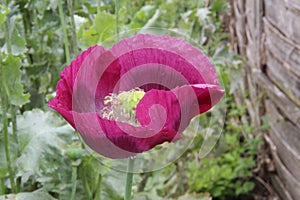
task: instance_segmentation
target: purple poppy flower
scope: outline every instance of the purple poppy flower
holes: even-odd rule
[[[87,145],[95,151],[109,158],[125,158],[151,149],[157,145],[166,142],[170,142],[180,139],[182,131],[186,128],[193,117],[210,109],[220,100],[224,93],[219,84],[215,69],[206,56],[194,47],[181,39],[165,36],[159,36],[139,34],[127,39],[122,40],[107,50],[100,46],[93,46],[78,56],[61,74],[61,78],[56,87],[57,95],[47,104],[61,114],[80,134]],[[133,111],[136,116],[137,126],[114,118],[105,117],[100,113],[107,110],[112,113],[113,109],[107,107],[106,99],[113,94],[117,95],[124,91],[130,91],[135,88],[141,88],[145,93]]]

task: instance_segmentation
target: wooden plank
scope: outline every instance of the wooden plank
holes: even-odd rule
[[[273,141],[269,139],[267,140],[266,140],[270,146],[271,151],[273,159],[276,169],[276,171],[282,183],[288,192],[291,195],[293,199],[298,200],[300,196],[300,189],[299,191],[300,186],[300,182],[297,181],[291,173],[290,175],[290,173],[284,165],[277,154],[278,151],[274,143],[271,142]]]
[[[240,13],[243,13],[245,10],[245,0],[235,0],[233,1],[237,2],[238,10],[239,8]]]
[[[260,92],[260,89],[257,84],[253,78],[252,70],[249,65],[244,67],[245,80],[246,84],[245,82],[246,88],[242,91],[248,90],[249,94],[249,103],[247,99],[244,100],[247,106],[247,109],[251,119],[251,124],[259,128],[261,120],[260,117],[260,113],[261,107],[257,105],[261,105],[261,100],[258,96]]]
[[[272,185],[275,189],[277,193],[280,197],[283,200],[293,200],[293,198],[291,196],[288,192],[284,185],[283,185],[281,180],[280,179],[277,175],[272,174],[271,176],[270,174],[270,181]]]
[[[247,61],[249,65],[253,68],[258,68],[260,67],[259,64],[260,63],[258,58],[257,57],[257,51],[259,51],[259,49],[257,49],[257,41],[256,41],[252,39],[250,39],[251,35],[250,37],[249,32],[250,32],[248,28],[246,29],[248,44],[246,50]]]
[[[267,73],[268,77],[289,97],[296,105],[300,106],[300,81],[299,77],[298,77],[283,67],[284,64],[280,61],[268,50],[267,51],[267,66],[268,64]]]
[[[246,31],[247,42],[248,41],[246,52],[247,54],[248,62],[251,67],[260,68],[261,62],[261,43],[262,37],[261,39],[262,31],[262,23],[263,8],[262,10],[263,5],[261,0],[250,0],[246,1],[246,19],[247,25],[245,29]]]
[[[249,35],[251,38],[252,39],[255,34],[256,30],[256,21],[255,18],[256,20],[255,12],[256,14],[255,8],[256,10],[255,3],[256,0],[247,0],[246,3],[246,13],[247,27],[249,30]]]
[[[293,10],[289,9],[286,12],[286,17],[285,19],[281,19],[283,24],[286,24],[286,29],[282,30],[285,34],[287,38],[289,38],[294,42],[299,45],[300,45],[300,25],[299,21],[300,17],[300,12],[294,12]]]
[[[241,54],[244,55],[246,54],[246,46],[247,42],[245,30],[246,25],[245,21],[246,21],[245,13],[239,9],[238,3],[237,1],[233,1],[233,7],[235,19],[235,26],[238,43],[239,49]]]
[[[283,25],[281,23],[281,18],[284,18],[285,16],[286,9],[285,8],[286,6],[284,0],[266,0],[264,1],[265,5],[265,17],[275,26],[279,29],[282,29]]]
[[[238,53],[239,50],[238,45],[236,30],[236,20],[234,8],[234,2],[233,0],[229,0],[230,8],[230,22],[229,27],[230,37],[230,41],[231,47],[230,49],[237,53]]]
[[[295,10],[296,12],[300,12],[300,1],[298,0],[285,0],[285,1],[287,5],[291,10]]]
[[[270,133],[270,137],[276,146],[278,154],[284,164],[290,172],[294,175],[295,179],[300,182],[300,145],[300,129],[298,129],[289,122],[284,120],[284,119],[278,111],[276,107],[269,99],[266,103],[266,109],[269,120],[271,127]]]
[[[299,106],[297,106],[288,98],[286,96],[279,88],[270,81],[268,77],[263,74],[260,70],[254,69],[253,70],[253,77],[260,86],[265,89],[269,97],[287,118],[293,122],[299,129],[300,127],[300,110]]]
[[[290,71],[300,78],[300,46],[297,45],[291,41],[279,32],[276,28],[272,26],[269,21],[265,19],[264,22],[266,34],[266,45],[268,50],[272,52],[277,58],[283,62],[283,66],[284,66],[286,70]]]
[[[297,129],[289,123],[287,122],[283,122],[275,125],[271,128],[270,132],[270,136],[274,143],[277,147],[278,151],[278,154],[287,169],[294,177],[300,184],[300,157],[297,145],[299,146],[300,138],[299,139],[300,136],[299,129]],[[295,144],[296,140],[299,143]],[[294,143],[293,141],[294,138]]]
[[[279,30],[288,38],[294,42],[298,44],[300,44],[300,24],[299,22],[300,12],[296,12],[292,9],[289,8],[286,4],[285,0],[265,0],[265,17]]]
[[[246,17],[247,25],[245,29],[248,43],[247,48],[247,56],[249,60],[248,61],[252,62],[250,66],[254,67],[252,63],[256,63],[256,56],[254,52],[258,51],[257,50],[256,43],[257,30],[256,17],[256,8],[255,4],[256,0],[247,0],[246,3]]]
[[[275,152],[272,152],[273,160],[275,164],[276,170],[278,174],[282,181],[283,185],[285,185],[285,187],[289,192],[293,198],[294,199],[299,199],[300,195],[300,189],[299,191],[300,185],[300,183],[296,181],[292,174],[290,174],[283,164],[280,159]]]

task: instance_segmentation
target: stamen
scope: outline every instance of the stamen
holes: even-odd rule
[[[100,110],[100,114],[102,118],[113,120],[125,122],[129,123],[135,126],[136,126],[140,125],[137,120],[136,115],[136,106],[142,98],[143,97],[145,93],[142,89],[138,88],[136,88],[129,91],[122,92],[118,94],[116,94],[112,93],[105,97],[104,100],[104,107]]]

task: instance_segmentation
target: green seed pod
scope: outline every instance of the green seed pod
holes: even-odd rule
[[[81,158],[83,156],[84,152],[85,151],[81,148],[75,147],[72,147],[68,148],[67,152],[67,156],[72,160],[76,160]]]

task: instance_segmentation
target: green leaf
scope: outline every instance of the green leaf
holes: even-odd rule
[[[96,159],[93,156],[89,155],[90,156],[85,156],[82,160],[82,162],[78,169],[78,172],[79,176],[90,190],[94,193],[98,190],[97,186],[99,175],[100,173],[103,177],[108,171],[108,167],[104,166]]]
[[[14,26],[11,37],[11,46],[12,54],[15,55],[19,55],[23,54],[27,51],[26,42],[24,38],[25,37],[22,37],[19,33],[18,29]]]
[[[69,199],[71,191],[71,175],[72,169],[71,160],[66,155],[66,150],[74,143],[73,138],[74,137],[73,130],[70,125],[68,125],[56,115],[52,112],[45,112],[35,108],[34,110],[25,112],[21,115],[17,116],[17,123],[18,125],[17,134],[19,142],[20,153],[17,159],[12,161],[15,165],[16,177],[21,177],[22,185],[30,185],[36,182],[38,182],[45,190],[50,191],[61,200]],[[82,190],[82,184],[78,183],[78,190]]]
[[[11,48],[11,52],[8,52],[7,45],[7,41],[3,47],[5,53],[7,54],[11,53],[14,55],[21,55],[25,53],[27,51],[26,42],[25,38],[21,36],[17,27],[17,21],[21,19],[21,18],[17,16],[13,16],[9,21],[10,21],[9,26],[9,30],[7,30],[9,35],[10,42]]]
[[[25,174],[30,174],[41,175],[43,172],[43,170],[59,170],[60,166],[58,165],[64,154],[68,144],[67,141],[71,140],[73,130],[70,126],[65,124],[51,112],[44,112],[40,110],[36,109],[31,111],[27,111],[22,115],[17,117],[18,129],[18,136],[20,143],[21,156],[17,158],[16,163],[18,170],[18,175],[22,176]]]
[[[55,198],[54,198],[45,191],[41,190],[36,190],[38,191],[30,192],[25,192],[16,194],[12,194],[1,196],[0,195],[0,200],[55,200]]]
[[[11,11],[3,5],[0,5],[0,27],[6,20],[6,15]]]
[[[105,12],[102,12],[97,14],[93,23],[91,27],[89,28],[88,27],[82,28],[81,26],[81,30],[79,30],[78,34],[78,38],[81,44],[82,48],[86,48],[93,45],[98,44],[108,43],[114,40],[116,32],[115,31],[115,16]],[[85,23],[83,26],[87,26]],[[84,29],[88,28],[87,30]]]
[[[28,93],[24,94],[24,91],[23,86],[21,82],[21,69],[20,71],[21,63],[21,59],[12,55],[13,54],[8,54],[4,60],[2,64],[3,64],[2,69],[2,77],[4,84],[5,89],[11,104],[18,106],[20,106],[25,104],[30,101],[29,100],[30,95]]]
[[[153,15],[154,15],[155,11],[155,6],[149,5],[145,5],[147,6],[143,6],[135,15],[131,24],[130,23],[130,28],[133,29],[137,29],[142,28]]]
[[[122,196],[124,195],[125,187],[124,181],[126,177],[124,173],[112,170],[110,170],[103,178],[102,185],[103,188],[101,196],[102,198],[100,199],[105,199],[122,200],[123,198]]]

